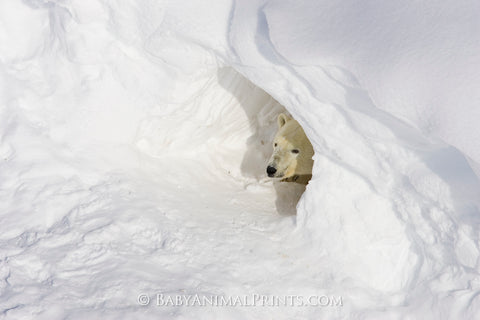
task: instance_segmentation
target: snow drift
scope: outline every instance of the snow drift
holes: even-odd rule
[[[475,1],[447,1],[383,3],[376,1],[212,1],[207,5],[201,1],[27,1],[7,0],[0,2],[0,166],[1,222],[0,289],[2,317],[9,318],[199,318],[315,318],[473,318],[478,311],[479,229],[479,138],[474,121],[479,118],[480,51],[478,14],[480,7]],[[264,177],[265,164],[270,153],[276,115],[286,109],[301,123],[315,150],[313,179],[305,190],[299,185],[273,183]],[[183,306],[158,307],[153,300],[156,294],[341,296],[343,303],[334,307],[203,308]],[[137,299],[143,293],[153,299],[147,307]]]

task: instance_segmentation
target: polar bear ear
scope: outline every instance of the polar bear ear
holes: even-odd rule
[[[285,124],[289,119],[285,114],[281,113],[278,117],[277,120],[278,128],[280,128],[284,126]]]

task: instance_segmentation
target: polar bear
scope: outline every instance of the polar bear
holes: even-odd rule
[[[312,176],[313,158],[314,152],[313,148],[304,131],[296,120],[282,113],[277,117],[278,130],[273,142],[273,153],[269,161],[266,171],[269,177],[274,178],[280,178],[285,181],[307,184]]]

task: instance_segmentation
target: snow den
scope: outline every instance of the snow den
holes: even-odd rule
[[[163,107],[158,114],[153,113],[141,122],[136,139],[138,148],[144,153],[156,158],[164,158],[168,157],[188,159],[196,162],[195,166],[204,166],[188,180],[190,181],[200,178],[208,180],[217,179],[217,185],[241,184],[245,187],[262,184],[260,189],[272,188],[272,179],[266,178],[265,168],[272,151],[272,142],[277,129],[277,115],[287,111],[266,92],[249,81],[230,66],[211,70],[195,76],[195,80],[182,83],[178,91],[178,100],[167,113]],[[305,187],[300,185],[274,182],[277,212],[283,215],[291,215],[295,213],[295,207]],[[169,170],[178,171],[183,170],[173,165],[174,159]],[[182,183],[174,179],[172,183]],[[273,197],[270,193],[265,197]],[[266,198],[265,203],[271,202]]]
[[[271,0],[174,0],[0,0],[0,314],[9,319],[177,318],[182,319],[401,319],[474,319],[480,312],[480,150],[479,145],[480,93],[480,2],[476,0],[383,1]],[[306,186],[293,183],[272,183],[265,174],[278,114],[287,111],[303,128],[315,151],[312,181]],[[229,297],[249,295],[319,297],[342,296],[342,307],[158,307],[152,302],[156,294]],[[151,297],[149,306],[137,297]]]

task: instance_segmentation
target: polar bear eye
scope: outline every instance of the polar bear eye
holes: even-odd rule
[[[274,143],[274,147],[277,147],[277,143]]]
[[[299,150],[297,149],[292,149],[291,152],[295,154],[298,154],[299,152]]]

